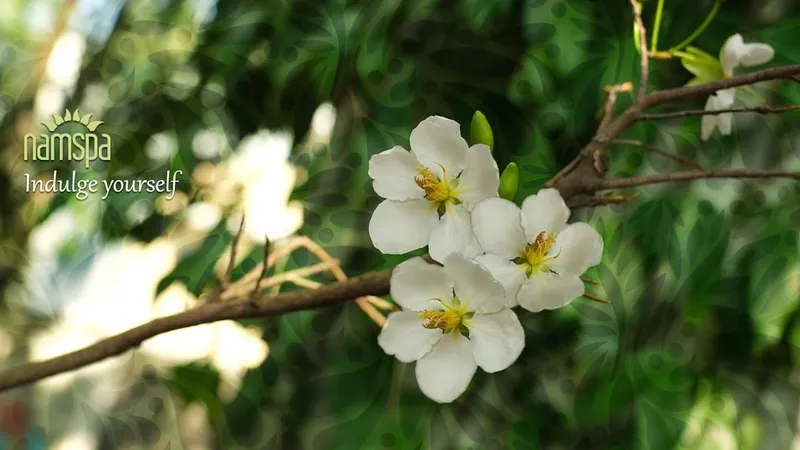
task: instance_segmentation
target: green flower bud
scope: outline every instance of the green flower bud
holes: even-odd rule
[[[518,189],[519,171],[517,164],[512,162],[507,165],[502,174],[499,181],[499,187],[498,192],[500,197],[509,201],[513,201],[516,195]]]
[[[484,144],[488,146],[490,150],[493,150],[494,140],[492,130],[485,116],[480,111],[476,111],[473,116],[471,123],[470,135],[471,145],[480,144]]]

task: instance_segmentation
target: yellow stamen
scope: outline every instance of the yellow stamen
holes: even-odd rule
[[[429,200],[438,204],[446,202],[453,196],[448,184],[445,172],[442,180],[427,168],[419,166],[418,170],[420,176],[415,177],[415,181],[418,186],[425,191],[426,197]]]
[[[544,232],[540,232],[537,236],[534,242],[527,244],[524,252],[521,257],[529,267],[531,272],[543,272],[549,270],[546,265],[547,261],[554,259],[556,255],[547,257],[555,242],[555,235]]]
[[[459,330],[466,325],[466,321],[473,315],[467,311],[465,306],[461,305],[459,299],[454,299],[452,305],[447,305],[442,302],[443,310],[426,310],[418,314],[420,319],[424,319],[422,326],[427,329],[441,329],[443,333],[448,333],[455,330]]]

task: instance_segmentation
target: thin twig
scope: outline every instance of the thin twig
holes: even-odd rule
[[[263,251],[262,266],[260,273],[260,275],[256,281],[255,285],[248,298],[249,301],[252,305],[257,296],[261,289],[261,285],[262,281],[266,275],[269,267],[269,259],[271,248],[271,244],[269,239],[265,234],[265,242]]]
[[[302,236],[298,238],[300,245],[308,250],[322,261],[326,261],[331,262],[330,267],[330,271],[338,281],[346,280],[347,276],[343,270],[327,252],[320,246],[306,237]],[[383,327],[387,319],[364,297],[355,299],[355,301],[358,307],[379,326]]]
[[[626,139],[618,139],[611,142],[615,145],[626,145],[636,147],[651,152],[680,163],[705,172],[707,170],[699,164],[687,158],[662,150],[656,146],[646,143],[642,141]]]
[[[643,114],[639,115],[636,120],[641,121],[657,120],[698,116],[717,115],[727,113],[744,113],[773,114],[791,112],[800,109],[800,105],[792,105],[788,106],[782,106],[776,107],[764,106],[742,107],[731,108],[712,110],[691,110],[665,113]]]
[[[601,180],[594,188],[598,190],[616,189],[634,187],[668,182],[687,181],[701,179],[736,178],[743,179],[758,179],[779,178],[800,179],[800,172],[784,170],[774,170],[770,171],[762,170],[732,169],[721,169],[709,171],[695,171],[677,172],[620,179],[615,179]]]
[[[258,283],[259,291],[265,289],[283,284],[287,282],[293,282],[298,278],[314,275],[329,271],[339,262],[335,260],[330,260],[328,261],[324,261],[308,266],[303,267],[286,272],[280,273],[268,278],[264,279]]]
[[[316,289],[323,285],[323,283],[296,276],[288,277],[286,281],[307,289]]]
[[[640,102],[647,94],[647,87],[649,75],[649,58],[646,39],[646,30],[641,15],[642,4],[636,0],[629,0],[633,9],[634,19],[638,27],[641,52],[640,65],[640,83],[638,97]]]
[[[392,311],[398,309],[395,305],[379,297],[375,296],[365,296],[366,299],[372,304],[378,308],[388,311]]]
[[[245,221],[245,215],[243,212],[238,230],[234,236],[231,247],[229,263],[222,281],[221,282],[221,289],[224,290],[229,286],[236,261],[238,246],[244,229]]]
[[[584,292],[583,297],[600,303],[604,303],[606,304],[611,303],[606,299],[604,299],[591,292]]]
[[[571,202],[567,205],[571,210],[575,210],[589,207],[593,207],[625,203],[635,199],[639,196],[639,193],[635,193],[629,196],[611,195],[597,195],[581,200]]]

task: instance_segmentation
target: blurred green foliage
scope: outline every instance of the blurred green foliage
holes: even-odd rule
[[[799,248],[800,190],[797,183],[717,180],[645,188],[631,204],[577,212],[575,216],[596,226],[605,239],[605,259],[587,274],[600,281],[609,306],[578,300],[563,310],[520,315],[527,332],[526,348],[516,364],[500,374],[477,374],[468,392],[452,405],[440,406],[426,399],[417,389],[413,369],[384,354],[376,344],[378,329],[350,304],[260,321],[271,353],[260,369],[249,372],[237,397],[227,403],[216,396],[220,378],[209,365],[177,366],[170,379],[173,395],[208,406],[220,448],[329,449],[719,449],[732,439],[744,449],[789,449],[797,426],[798,395],[796,378],[800,276]],[[296,138],[291,160],[307,170],[307,180],[292,195],[305,204],[304,233],[342,260],[349,275],[392,266],[405,258],[379,255],[364,230],[377,201],[366,171],[368,157],[396,145],[407,146],[410,130],[429,114],[457,119],[466,137],[474,110],[483,111],[494,132],[494,154],[501,169],[512,161],[520,167],[518,200],[535,192],[590,140],[598,124],[604,85],[638,80],[638,56],[631,37],[631,14],[627,1],[467,0],[347,1],[343,0],[219,1],[206,21],[199,23],[189,2],[127,0],[106,39],[94,38],[67,108],[79,108],[91,84],[107,89],[109,106],[103,117],[117,144],[108,175],[148,176],[179,168],[190,174],[199,162],[190,149],[193,135],[201,128],[221,129],[233,143],[259,128],[289,127]],[[735,134],[700,144],[698,118],[635,125],[625,137],[649,141],[708,166],[799,167],[797,112],[780,116],[736,117]],[[713,55],[732,32],[773,45],[777,64],[800,62],[800,7],[794,0],[729,0],[694,45]],[[0,30],[0,103],[3,107],[3,152],[19,143],[14,126],[31,107],[28,75],[40,58],[23,27]],[[2,175],[3,283],[12,281],[28,231],[48,214],[28,218],[22,208],[25,198],[10,187],[13,173]],[[172,219],[155,213],[133,225],[119,214],[145,195],[112,195],[95,220],[105,236],[153,240]],[[180,278],[195,294],[214,281],[210,268],[232,237],[220,227],[164,281]],[[660,36],[661,49],[680,42],[697,27],[714,3],[709,0],[667,0]],[[676,169],[672,163],[629,147],[613,148],[610,175],[623,176]],[[314,111],[324,101],[336,106],[337,120],[330,144],[302,145]],[[693,76],[675,59],[652,62],[651,89],[684,85]],[[154,133],[174,132],[180,153],[160,166],[143,157],[143,145]],[[759,90],[772,103],[800,103],[798,84],[782,83]],[[299,251],[284,269],[306,265],[312,257]],[[238,277],[261,257],[258,250],[233,274]],[[663,110],[703,108],[704,98]],[[656,1],[644,5],[645,24],[652,20]],[[74,200],[66,196],[52,200],[47,211]],[[631,98],[622,96],[617,106],[622,109]]]

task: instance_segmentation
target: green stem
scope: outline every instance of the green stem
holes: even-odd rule
[[[651,53],[657,52],[657,44],[658,44],[660,28],[662,20],[664,4],[664,0],[658,0],[657,8],[653,28],[653,33],[651,43]]]
[[[714,18],[719,10],[721,4],[721,0],[716,0],[711,10],[703,22],[692,34],[679,44],[671,48],[668,52],[673,52],[681,49],[685,47],[691,43],[701,34],[702,34]]]
[[[698,58],[694,55],[682,51],[674,50],[670,50],[669,53],[674,56],[676,56],[680,58],[685,58],[691,60],[697,60]]]

